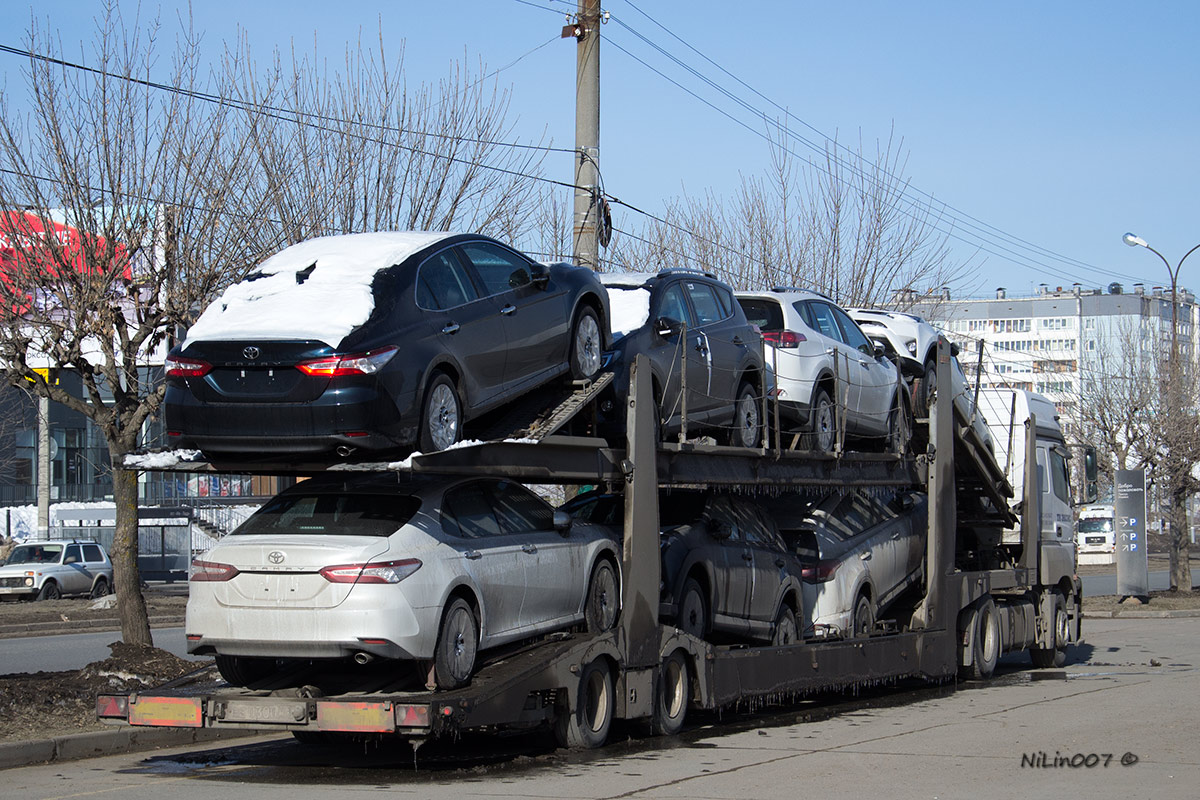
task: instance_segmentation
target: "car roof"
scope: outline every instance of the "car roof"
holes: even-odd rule
[[[835,303],[830,297],[815,290],[792,287],[777,286],[767,291],[743,292],[737,292],[736,297],[740,299],[775,299],[783,301],[806,299],[817,299]]]

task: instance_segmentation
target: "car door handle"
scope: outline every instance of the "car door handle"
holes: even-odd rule
[[[864,561],[869,560],[873,557],[870,551],[866,551],[860,554],[860,559]]]
[[[744,561],[751,562],[753,559],[753,554],[747,551],[743,551],[741,556]]]
[[[895,532],[891,537],[892,540],[898,540],[902,537],[901,536],[900,532]]]
[[[531,544],[523,544],[522,547],[523,552],[531,554],[535,553],[538,551],[537,547]]]
[[[500,309],[500,314],[505,315],[510,315],[514,313],[517,309],[516,305],[510,304]]]
[[[744,343],[742,338],[738,335],[734,335],[731,341],[736,345],[741,345]]]
[[[457,332],[460,328],[459,324],[453,322],[448,324],[441,329],[441,333],[451,335]]]
[[[778,568],[784,568],[786,564],[782,558],[777,558],[774,562]]]
[[[464,551],[463,556],[470,560],[476,560],[481,558],[481,553],[476,550],[467,550],[469,551]]]

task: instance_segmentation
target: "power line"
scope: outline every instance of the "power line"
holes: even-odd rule
[[[1002,258],[1014,258],[1021,266],[1046,270],[1060,277],[1075,280],[1080,276],[1058,270],[1037,258],[1041,254],[1058,261],[1125,278],[1133,276],[1102,268],[1053,252],[987,224],[914,187],[910,191],[924,197],[929,204],[945,210],[951,221],[959,223],[968,235],[978,238],[983,245],[967,239],[952,229],[947,231],[933,225],[940,232]],[[681,68],[741,107],[765,119],[766,115],[747,101],[721,86],[649,39],[619,18],[614,16],[619,25]],[[824,137],[823,133],[803,120],[796,117],[672,32],[629,0],[625,0],[630,6],[716,68],[800,124]],[[712,104],[617,44],[610,38],[609,43],[677,87],[742,126],[770,142],[770,138]],[[842,166],[868,179],[874,180],[854,164],[844,160],[835,153],[839,148],[859,159],[850,149],[826,137],[836,148],[832,157]],[[829,155],[828,150],[784,126],[783,132],[816,152]],[[917,202],[912,197],[906,182],[900,192],[915,206]],[[822,168],[788,148],[783,149],[817,169]],[[1013,250],[1008,244],[1033,253],[1029,256]],[[879,167],[882,172],[895,180],[900,179],[883,167]],[[990,247],[997,248],[1003,252],[997,252]],[[991,241],[998,238],[1005,241]]]

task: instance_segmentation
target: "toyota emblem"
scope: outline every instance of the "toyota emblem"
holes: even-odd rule
[[[268,560],[273,564],[277,565],[282,563],[285,559],[285,554],[280,551],[273,551],[268,554]]]
[[[248,346],[243,349],[242,353],[245,358],[249,360],[257,360],[261,354],[260,348],[253,346]]]

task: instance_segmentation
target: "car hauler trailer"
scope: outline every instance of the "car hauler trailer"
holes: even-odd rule
[[[185,690],[99,696],[96,711],[104,722],[129,725],[289,730],[305,742],[332,736],[392,735],[416,740],[474,730],[551,724],[563,746],[602,746],[614,719],[645,720],[651,732],[678,732],[689,709],[716,709],[746,702],[782,701],[815,692],[913,677],[943,682],[961,674],[989,677],[1002,651],[1032,649],[1036,663],[1047,664],[1079,633],[1079,613],[1069,616],[1067,598],[1078,608],[1079,583],[1073,571],[1052,575],[1041,557],[1039,482],[1024,479],[1020,519],[1010,508],[1012,490],[1002,471],[950,412],[936,415],[926,450],[915,458],[887,453],[832,455],[684,445],[657,445],[649,372],[634,366],[626,449],[611,449],[601,440],[552,436],[537,442],[494,442],[415,457],[404,466],[415,473],[484,474],[537,483],[604,483],[625,488],[621,613],[616,628],[597,635],[557,634],[483,662],[467,687],[449,691],[400,691],[385,681],[327,695],[286,672],[250,688],[191,694]],[[869,636],[842,640],[810,640],[782,646],[718,646],[659,622],[658,489],[677,485],[727,486],[750,492],[873,486],[922,487],[930,497],[923,591]],[[938,404],[950,411],[949,345],[939,341]],[[1023,429],[1027,468],[1035,465],[1040,421],[1031,415]]]

